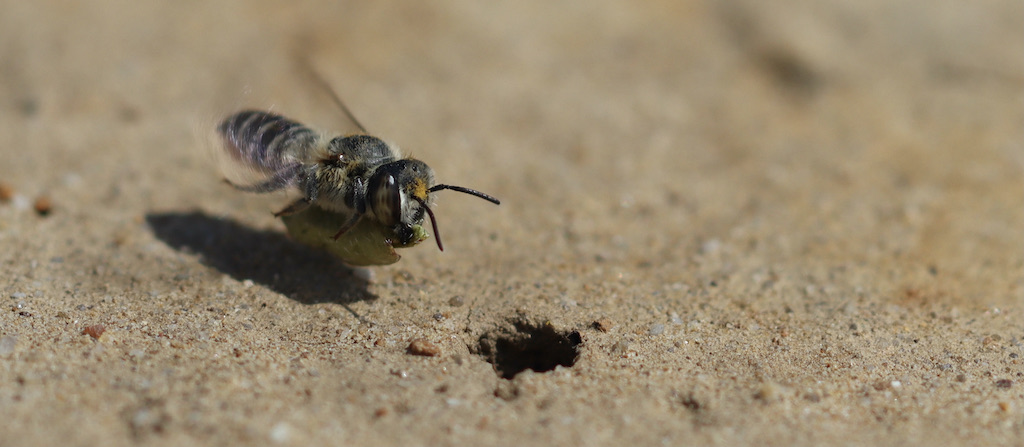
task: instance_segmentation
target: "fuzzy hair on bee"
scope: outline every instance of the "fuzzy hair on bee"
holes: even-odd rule
[[[249,192],[264,193],[286,189],[296,189],[302,196],[274,215],[290,216],[314,206],[338,218],[341,223],[333,237],[336,241],[366,218],[390,230],[396,246],[411,246],[424,236],[421,225],[428,215],[439,250],[444,251],[434,214],[430,207],[434,192],[446,189],[466,193],[500,205],[499,199],[478,191],[458,186],[435,183],[433,170],[424,162],[411,158],[402,158],[397,148],[376,137],[369,135],[334,92],[330,90],[335,101],[362,133],[353,135],[330,137],[319,133],[298,122],[272,112],[253,110],[240,111],[223,120],[217,128],[225,150],[231,158],[266,177],[252,184],[231,184],[237,189]]]

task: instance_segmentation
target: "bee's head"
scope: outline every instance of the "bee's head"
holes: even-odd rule
[[[414,236],[413,226],[423,223],[425,212],[429,212],[428,203],[430,188],[433,183],[433,173],[430,167],[421,161],[413,159],[403,159],[384,164],[377,168],[367,183],[366,198],[368,212],[384,225],[394,228],[400,243],[405,244]]]
[[[429,207],[430,193],[444,189],[450,189],[474,195],[500,205],[498,200],[490,196],[471,189],[448,185],[434,185],[433,170],[423,162],[415,159],[403,159],[381,165],[369,180],[366,192],[368,211],[381,223],[394,228],[400,243],[407,244],[416,236],[412,226],[422,224],[426,212],[430,217],[434,235],[441,252],[443,249],[434,215]]]

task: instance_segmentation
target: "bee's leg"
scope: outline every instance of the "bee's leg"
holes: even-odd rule
[[[362,213],[355,212],[352,216],[339,230],[333,237],[334,240],[336,240],[356,225],[362,216]]]
[[[302,198],[295,201],[285,208],[273,214],[277,217],[294,214],[304,210],[310,206],[310,202],[306,198]]]

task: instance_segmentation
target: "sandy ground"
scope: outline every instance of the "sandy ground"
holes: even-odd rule
[[[1022,445],[1024,431],[1024,5],[1020,1],[749,1],[716,2],[446,2],[433,8],[402,2],[336,4],[252,2],[4,2],[0,16],[0,302],[0,445],[736,445]],[[431,241],[402,251],[404,259],[390,266],[359,270],[290,241],[272,214],[288,197],[247,195],[225,185],[208,155],[207,138],[219,119],[244,106],[272,109],[323,127],[335,122],[339,112],[294,69],[300,58],[308,58],[372,131],[432,165],[440,181],[481,189],[504,200],[500,208],[460,193],[439,193],[436,213],[447,246],[442,254]]]

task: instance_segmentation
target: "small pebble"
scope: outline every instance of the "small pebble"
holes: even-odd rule
[[[14,189],[8,184],[0,182],[0,203],[5,203],[10,202],[14,195]]]
[[[649,335],[655,336],[660,335],[664,332],[665,328],[665,324],[655,324],[650,327],[649,332],[648,330]]]
[[[619,340],[611,346],[611,353],[617,355],[625,355],[629,351],[630,343],[623,339],[624,340]]]
[[[412,340],[407,349],[407,352],[412,355],[427,356],[431,357],[439,355],[441,351],[439,347],[426,339],[420,339]]]
[[[609,332],[614,325],[614,322],[610,319],[605,317],[597,320],[592,323],[592,326],[596,329],[602,332]]]
[[[770,383],[763,383],[755,393],[754,397],[759,400],[767,402],[773,401],[779,399],[782,395],[784,390],[780,385],[768,382]]]
[[[1007,389],[1011,388],[1013,383],[1012,380],[1006,379],[1002,379],[997,381],[996,380],[995,387],[1003,389]]]
[[[88,335],[94,339],[99,339],[105,331],[105,326],[98,324],[96,325],[88,326],[83,329],[82,334]]]
[[[46,196],[41,196],[37,198],[33,205],[34,210],[41,216],[48,216],[51,212],[53,208],[53,205],[50,199]]]

